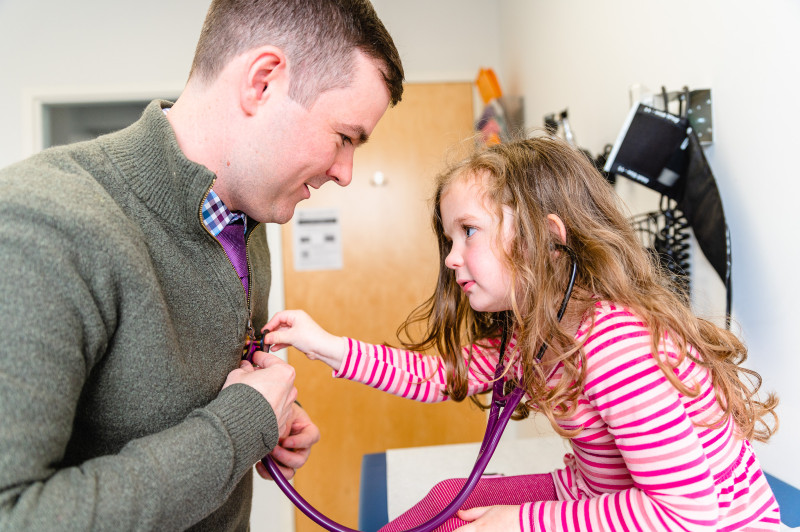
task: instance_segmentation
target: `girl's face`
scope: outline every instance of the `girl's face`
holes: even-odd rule
[[[440,202],[440,209],[445,236],[451,241],[451,249],[445,260],[445,265],[454,271],[457,282],[467,296],[473,310],[481,312],[496,312],[510,309],[510,277],[502,260],[502,252],[499,246],[508,246],[513,235],[513,216],[510,209],[504,207],[502,227],[498,218],[487,207],[481,179],[467,179],[454,181],[443,192]]]

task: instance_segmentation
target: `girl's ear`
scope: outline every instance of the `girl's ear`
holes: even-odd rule
[[[554,214],[550,214],[546,216],[549,229],[561,244],[566,245],[566,230],[565,225],[562,219],[558,216]]]

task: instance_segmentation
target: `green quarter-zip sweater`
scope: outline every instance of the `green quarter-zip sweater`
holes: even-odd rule
[[[247,234],[247,251],[251,270],[249,303],[239,278],[221,246],[201,223],[200,208],[215,179],[213,172],[185,158],[161,109],[169,102],[151,102],[140,120],[125,130],[88,142],[50,149],[0,171],[0,472],[0,530],[247,530],[252,494],[252,465],[275,446],[279,435],[275,416],[266,400],[253,389],[240,383],[220,391],[227,375],[240,361],[250,315],[256,329],[265,324],[270,276],[269,254],[263,225]]]

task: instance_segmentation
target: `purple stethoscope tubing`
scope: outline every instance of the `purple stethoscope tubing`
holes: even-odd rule
[[[524,391],[521,384],[507,395],[503,393],[504,383],[503,374],[505,370],[503,360],[506,344],[506,334],[507,328],[503,326],[499,360],[496,368],[493,386],[492,401],[487,427],[476,462],[467,480],[453,500],[433,518],[404,532],[429,532],[437,528],[453,515],[463,504],[474,489],[484,472],[514,411],[523,397]],[[278,486],[297,508],[318,525],[331,532],[360,532],[335,522],[317,510],[300,495],[283,475],[270,455],[261,460]],[[577,271],[577,261],[574,252],[566,246],[558,245],[555,247],[568,253],[572,261],[572,269],[570,279],[557,315],[558,321],[562,318],[573,290]],[[535,359],[540,361],[547,347],[547,343],[542,343]]]
[[[438,514],[428,521],[405,532],[428,532],[438,527],[442,524],[462,506],[483,474],[498,444],[504,429],[523,394],[521,388],[516,388],[507,398],[507,406],[499,417],[495,416],[494,430],[487,430],[478,459],[467,481],[454,499]],[[279,487],[295,505],[300,510],[313,521],[330,532],[358,532],[357,530],[349,528],[333,521],[310,505],[283,476],[271,457],[267,456],[262,461]]]
[[[483,474],[498,444],[507,423],[523,395],[522,388],[516,388],[506,397],[499,401],[505,403],[505,409],[498,415],[498,401],[493,398],[493,403],[488,426],[477,461],[465,484],[453,500],[438,514],[428,521],[404,532],[428,532],[440,526],[463,505]],[[295,505],[300,510],[313,521],[324,528],[332,532],[359,532],[333,521],[310,505],[294,488],[284,477],[270,456],[266,456],[262,461],[279,487]]]

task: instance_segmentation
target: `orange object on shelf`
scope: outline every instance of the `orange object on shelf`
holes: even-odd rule
[[[484,104],[486,104],[492,100],[502,96],[502,92],[498,81],[493,69],[489,68],[487,69],[481,68],[475,81]]]

